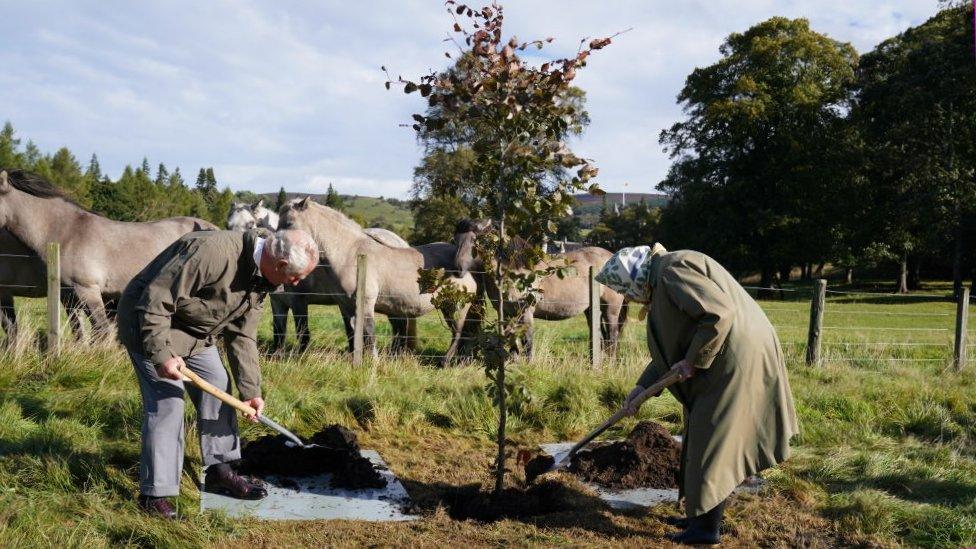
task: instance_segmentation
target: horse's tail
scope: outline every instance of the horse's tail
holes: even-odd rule
[[[618,331],[617,335],[618,341],[622,338],[625,325],[628,318],[629,309],[629,305],[630,301],[626,298],[622,302],[618,316],[617,323],[618,327]]]

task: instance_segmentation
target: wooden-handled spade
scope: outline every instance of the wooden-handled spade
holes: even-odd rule
[[[625,408],[622,408],[614,414],[599,427],[594,430],[572,447],[569,452],[558,461],[553,463],[548,469],[541,471],[537,470],[530,472],[530,467],[526,466],[527,480],[531,480],[542,473],[556,470],[568,466],[576,453],[613,425],[628,415]],[[681,372],[672,368],[656,382],[639,394],[634,400],[635,407],[639,407],[647,400],[677,382],[681,380]]]
[[[185,381],[190,381],[199,388],[248,416],[256,416],[259,422],[283,435],[296,445],[302,448],[307,448],[317,446],[315,445],[307,445],[296,435],[276,422],[264,415],[257,415],[257,411],[249,405],[218,388],[205,380],[185,366],[180,368],[180,373],[185,377]]]

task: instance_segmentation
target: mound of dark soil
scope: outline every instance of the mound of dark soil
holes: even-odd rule
[[[310,442],[321,446],[313,448],[300,448],[286,444],[288,439],[282,435],[261,437],[244,445],[242,452],[242,459],[237,468],[240,473],[255,475],[309,476],[328,473],[332,474],[330,483],[333,488],[356,489],[385,487],[387,483],[369,460],[360,455],[358,442],[355,433],[335,423],[312,436]]]
[[[578,511],[581,506],[579,499],[588,497],[570,487],[553,480],[546,480],[523,490],[515,488],[506,488],[497,498],[490,492],[482,491],[479,485],[457,487],[444,494],[442,501],[446,508],[450,517],[456,520],[472,519],[484,522],[489,522],[505,519],[521,519],[568,511]]]
[[[663,426],[653,422],[645,421],[637,424],[625,440],[611,443],[603,443],[578,452],[572,459],[569,470],[583,480],[596,483],[606,487],[622,489],[643,487],[650,488],[676,488],[677,484],[680,459],[680,446]]]

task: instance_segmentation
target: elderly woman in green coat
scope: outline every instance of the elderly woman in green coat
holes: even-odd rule
[[[788,459],[790,438],[799,431],[781,347],[774,329],[759,306],[729,272],[708,256],[694,251],[669,252],[659,244],[622,249],[604,266],[596,280],[645,305],[647,314],[647,338],[651,361],[624,404],[632,414],[637,412],[633,399],[670,369],[681,371],[681,380],[668,389],[685,408],[679,488],[688,520],[675,522],[686,530],[670,536],[676,542],[690,544],[716,544],[727,497],[746,478]]]

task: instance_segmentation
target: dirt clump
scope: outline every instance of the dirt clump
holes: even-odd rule
[[[483,491],[480,485],[472,485],[455,487],[443,495],[441,502],[445,507],[450,517],[456,520],[465,520],[469,519],[485,522],[491,522],[504,519],[522,519],[563,512],[577,511],[588,504],[581,501],[593,498],[555,480],[545,480],[524,490],[512,487],[504,489],[497,497],[491,492]]]
[[[625,440],[610,443],[606,442],[578,452],[571,461],[569,471],[585,481],[596,483],[606,487],[618,489],[641,488],[657,488],[664,489],[677,487],[680,458],[680,446],[663,426],[654,422],[643,421],[638,423]]]
[[[332,475],[330,482],[331,487],[347,489],[382,488],[388,484],[369,460],[360,455],[358,442],[355,433],[337,424],[333,424],[308,439],[319,447],[305,448],[290,445],[287,438],[282,435],[262,437],[243,445],[242,458],[237,467],[238,472],[257,476],[270,475],[281,475],[291,477],[316,475],[328,473]]]

